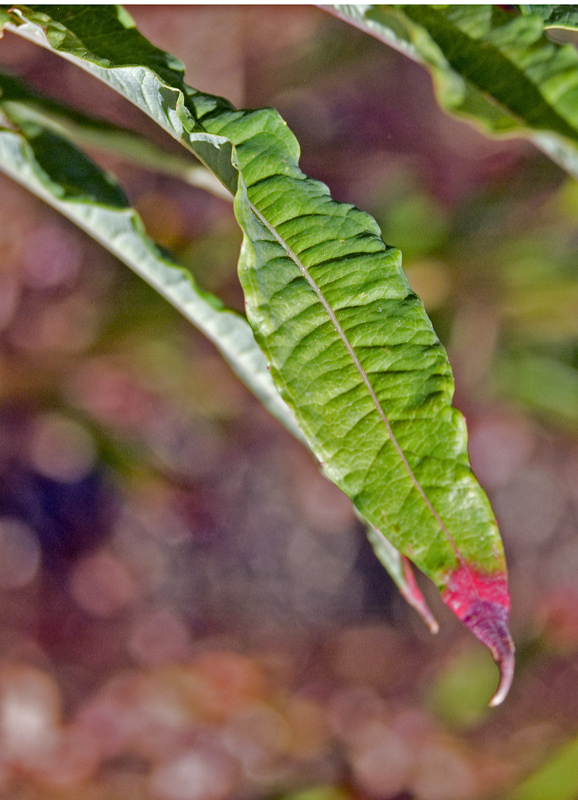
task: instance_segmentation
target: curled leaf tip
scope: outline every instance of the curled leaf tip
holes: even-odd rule
[[[499,656],[492,652],[500,671],[500,681],[497,689],[489,704],[492,708],[501,704],[505,699],[509,692],[513,680],[515,660],[514,653],[515,651],[513,642],[507,628],[505,628],[505,636],[501,643],[501,648]]]
[[[508,627],[510,601],[505,573],[483,574],[463,563],[451,576],[442,594],[443,600],[463,623],[490,651],[500,671],[500,681],[496,692],[490,702],[490,706],[494,707],[502,703],[507,695],[511,686],[514,672],[514,645]]]
[[[405,584],[400,585],[400,591],[406,600],[420,615],[433,635],[439,633],[439,625],[437,621],[434,617],[422,593],[417,584],[411,563],[406,556],[402,556],[402,565]]]

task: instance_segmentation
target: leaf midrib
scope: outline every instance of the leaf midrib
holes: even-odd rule
[[[353,364],[368,392],[376,410],[411,482],[453,549],[460,563],[466,563],[454,539],[417,478],[401,446],[396,438],[388,418],[377,396],[374,388],[353,346],[349,340],[334,311],[321,289],[307,268],[275,228],[249,199],[248,204],[252,212],[272,235],[301,273],[315,293],[339,337],[344,345],[351,359]]]

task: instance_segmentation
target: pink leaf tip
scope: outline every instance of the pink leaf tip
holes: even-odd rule
[[[458,569],[452,574],[442,594],[442,599],[456,615],[490,651],[500,671],[500,681],[497,689],[489,705],[493,707],[502,703],[506,697],[512,684],[514,669],[514,645],[508,627],[510,603],[505,573],[483,574],[462,563]]]

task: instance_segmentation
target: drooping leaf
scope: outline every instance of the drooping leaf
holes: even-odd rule
[[[52,132],[30,124],[25,133],[0,128],[0,169],[69,218],[136,272],[179,310],[215,344],[236,373],[276,417],[298,437],[299,431],[290,412],[280,398],[267,369],[267,364],[248,324],[240,315],[223,307],[218,299],[198,288],[190,273],[157,248],[146,235],[140,217],[129,205],[120,188],[93,163],[68,143]]]
[[[403,273],[399,251],[385,245],[375,221],[355,207],[333,201],[326,186],[305,176],[298,168],[299,145],[275,110],[237,111],[226,101],[197,92],[184,84],[180,66],[140,37],[128,15],[112,7],[16,7],[10,28],[60,52],[122,93],[195,153],[235,195],[235,212],[244,236],[238,270],[245,294],[248,318],[270,366],[273,379],[327,475],[351,498],[361,515],[437,584],[446,603],[491,651],[501,668],[501,683],[492,703],[503,701],[513,674],[513,647],[507,628],[509,606],[502,546],[489,501],[470,470],[464,418],[452,407],[453,381],[447,357],[418,298],[412,292]]]
[[[480,124],[486,132],[494,134],[516,134],[525,136],[571,174],[578,177],[578,52],[573,45],[553,43],[544,33],[544,25],[554,25],[553,18],[545,22],[541,13],[521,14],[493,5],[411,5],[394,6],[360,5],[329,7],[336,15],[373,35],[427,67],[431,71],[439,103],[448,111]],[[569,14],[566,18],[569,25],[572,18]]]

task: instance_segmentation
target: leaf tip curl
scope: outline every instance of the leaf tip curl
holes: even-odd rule
[[[442,599],[456,615],[490,651],[500,671],[500,681],[497,689],[489,704],[494,707],[502,703],[506,697],[512,684],[514,669],[514,645],[508,627],[508,619],[510,608],[510,600],[505,573],[484,574],[463,563],[452,574],[442,594]]]
[[[493,654],[500,671],[500,679],[498,688],[489,702],[489,707],[495,707],[499,705],[504,701],[508,694],[512,684],[514,673],[515,658],[514,655],[515,649],[511,638],[506,627],[506,635],[500,657]]]

